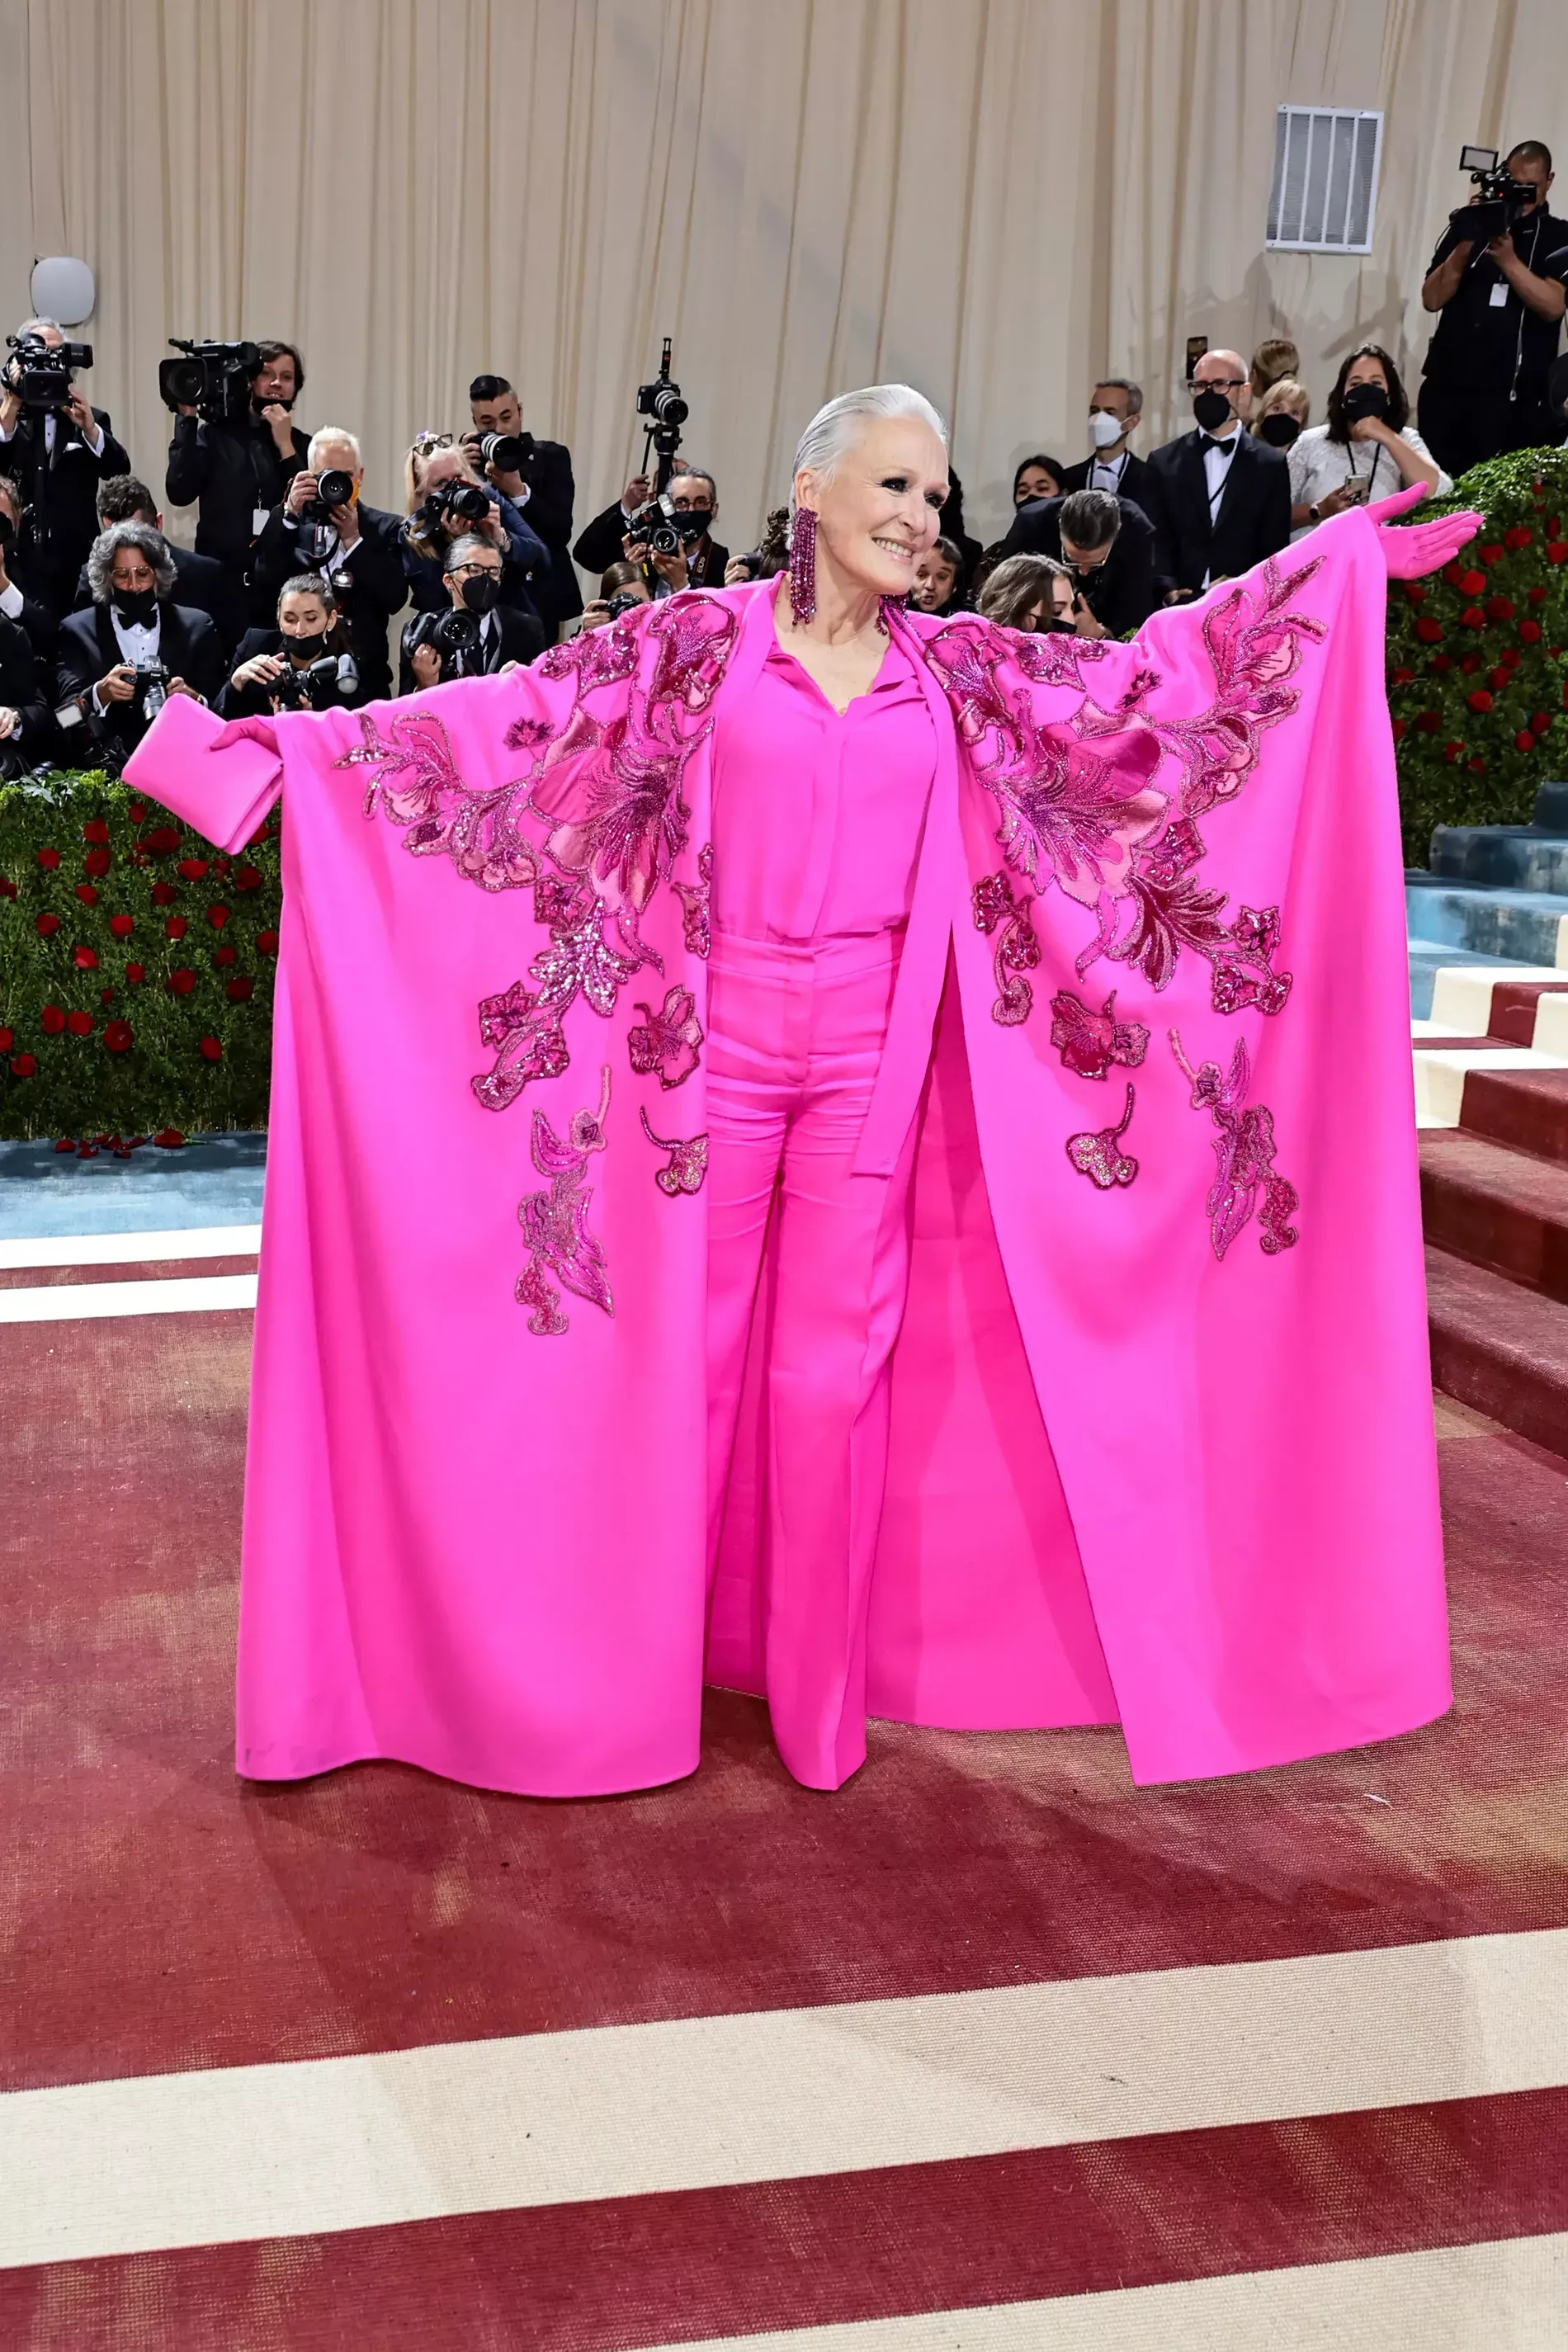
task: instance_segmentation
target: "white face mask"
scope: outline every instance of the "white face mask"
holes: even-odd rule
[[[1091,441],[1096,449],[1108,448],[1122,437],[1127,426],[1123,421],[1102,410],[1095,410],[1090,413],[1089,425]]]

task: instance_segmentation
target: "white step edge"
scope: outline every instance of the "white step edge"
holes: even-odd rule
[[[1417,1128],[1456,1128],[1459,1123],[1465,1076],[1468,1070],[1502,1069],[1521,1073],[1545,1069],[1568,1068],[1568,1054],[1552,1054],[1503,1045],[1479,1044],[1474,1048],[1426,1051],[1416,1047],[1413,1055]]]
[[[1434,977],[1429,1034],[1486,1036],[1490,1023],[1492,990],[1500,982],[1519,983],[1561,982],[1564,976],[1557,967],[1499,964],[1486,968],[1471,965],[1439,968]]]
[[[253,1255],[259,1251],[261,1227],[256,1224],[39,1237],[0,1238],[0,1269],[112,1265]]]

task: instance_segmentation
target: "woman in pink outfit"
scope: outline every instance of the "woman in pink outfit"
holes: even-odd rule
[[[1443,1710],[1448,1692],[1415,1179],[1396,802],[1382,677],[1384,583],[1448,562],[1476,518],[1390,530],[1408,498],[1326,525],[1296,571],[1270,562],[1116,646],[909,613],[904,601],[948,491],[941,419],[907,386],[878,386],[829,403],[798,448],[786,578],[669,599],[551,651],[528,671],[439,688],[416,704],[239,725],[167,707],[129,778],[235,847],[287,783],[286,894],[243,1569],[239,1769],[280,1779],[387,1754],[484,1784],[554,1796],[649,1785],[694,1768],[702,1679],[766,1695],[781,1756],[799,1781],[835,1789],[864,1760],[867,1715],[963,1728],[1120,1721],[1139,1781],[1249,1769],[1398,1732]]]

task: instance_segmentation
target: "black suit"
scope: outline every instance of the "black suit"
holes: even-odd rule
[[[1116,496],[1139,506],[1152,523],[1158,527],[1158,508],[1159,493],[1151,464],[1129,450],[1121,472]],[[1063,495],[1091,487],[1091,472],[1096,460],[1091,457],[1067,469],[1062,478]]]
[[[291,428],[293,454],[288,460],[280,457],[268,425],[255,420],[236,425],[177,415],[169,449],[165,488],[170,503],[183,506],[200,501],[195,542],[197,551],[219,562],[229,578],[232,614],[230,642],[237,641],[252,616],[247,582],[252,542],[254,512],[279,505],[293,475],[304,467],[309,438],[300,428]]]
[[[53,712],[27,636],[21,624],[0,615],[0,705],[16,710],[20,722],[20,731],[0,740],[0,757],[14,753],[28,763],[41,759],[49,747],[53,730]]]
[[[47,677],[52,677],[58,652],[58,622],[55,615],[35,599],[21,592],[21,609],[7,616],[17,622],[26,635],[36,660],[41,665]],[[20,584],[13,580],[10,584],[20,588]]]
[[[497,606],[490,617],[496,625],[489,630],[483,647],[482,675],[494,675],[509,662],[531,663],[546,647],[544,626],[535,614],[505,604]],[[405,624],[400,646],[398,693],[404,695],[422,690],[413,672],[406,642],[411,624]]]
[[[231,650],[231,641],[226,635],[229,597],[224,568],[214,560],[167,542],[176,575],[173,603],[184,608],[203,612],[214,622],[226,655]],[[89,608],[93,601],[85,562],[79,574],[73,609],[79,611]]]
[[[1139,628],[1154,609],[1162,593],[1153,571],[1154,528],[1140,506],[1128,499],[1118,499],[1121,526],[1103,563],[1078,580],[1079,591],[1095,617],[1112,636],[1121,637]],[[1060,514],[1066,498],[1031,501],[1017,510],[1003,549],[1005,555],[1029,551],[1062,561]]]
[[[525,521],[549,550],[549,569],[535,569],[530,582],[531,595],[542,619],[548,642],[553,642],[563,625],[583,610],[583,597],[570,555],[575,487],[567,446],[523,434],[524,454],[521,473],[531,492],[521,509]]]
[[[226,719],[271,716],[276,688],[255,685],[236,686],[233,673],[258,655],[279,655],[289,642],[278,628],[248,630],[235,651],[227,678],[216,701],[220,713]],[[353,693],[340,696],[336,707],[355,709],[374,699],[385,698],[385,688],[367,685],[362,672]],[[280,693],[280,707],[285,709],[313,707]]]
[[[1227,474],[1212,518],[1203,451],[1207,436],[1197,428],[1154,451],[1149,462],[1157,488],[1155,570],[1173,586],[1197,593],[1206,574],[1214,581],[1237,576],[1289,544],[1290,527],[1289,468],[1283,454],[1237,427]]]
[[[291,529],[285,507],[273,509],[251,554],[251,579],[255,601],[275,617],[278,594],[286,580],[300,572],[324,568],[332,580],[366,699],[384,698],[393,692],[387,632],[390,617],[408,600],[408,581],[403,560],[402,517],[362,504],[356,509],[361,537],[344,557],[334,548],[322,567],[300,556],[298,528]]]
[[[112,435],[106,412],[91,411],[102,435],[100,450],[95,457],[69,415],[56,412],[53,450],[47,452],[47,417],[24,410],[8,442],[0,443],[0,470],[11,477],[35,516],[33,542],[18,549],[11,568],[18,584],[58,618],[71,608],[78,574],[99,531],[95,500],[100,480],[131,471],[130,457]]]
[[[69,614],[60,625],[57,682],[57,703],[89,697],[84,713],[85,726],[67,730],[68,755],[75,763],[107,765],[117,771],[145,733],[148,724],[138,701],[106,704],[102,716],[91,713],[90,688],[123,658],[106,604]],[[159,657],[172,677],[178,677],[211,705],[216,703],[225,681],[225,662],[216,626],[205,614],[161,601]]]
[[[579,537],[573,550],[574,561],[584,570],[600,575],[614,563],[623,561],[627,525],[618,500],[590,522]],[[689,584],[700,587],[722,587],[730,551],[708,536],[689,555]],[[657,576],[647,564],[643,567],[650,586]]]

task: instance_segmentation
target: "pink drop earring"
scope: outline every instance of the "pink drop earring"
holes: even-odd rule
[[[792,618],[796,626],[805,626],[813,619],[816,607],[816,516],[814,509],[797,507],[791,524],[789,561],[789,593]]]

